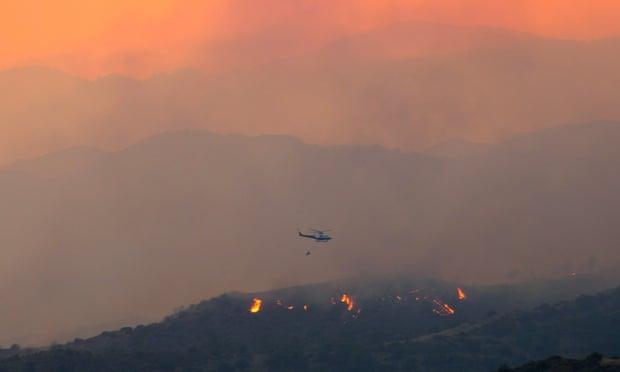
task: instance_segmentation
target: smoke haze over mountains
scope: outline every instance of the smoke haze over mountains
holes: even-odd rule
[[[69,0],[5,1],[0,12],[0,32],[8,36],[0,47],[0,69],[29,65],[50,66],[82,76],[97,77],[115,73],[143,77],[188,66],[210,70],[227,70],[240,64],[252,66],[264,62],[315,51],[330,42],[351,35],[377,29],[401,22],[428,22],[454,26],[499,28],[559,39],[590,40],[619,36],[620,30],[617,15],[620,7],[615,0],[588,1],[584,0],[507,0],[500,2],[485,0],[329,0],[186,0],[181,2],[170,0],[92,0],[86,3]],[[425,35],[412,35],[417,39]]]
[[[143,80],[114,76],[89,81],[44,69],[19,69],[0,72],[0,123],[3,133],[0,149],[0,163],[6,164],[16,159],[32,157],[75,146],[93,146],[106,149],[118,149],[163,131],[186,129],[208,129],[217,133],[278,134],[291,135],[316,144],[378,144],[393,148],[418,151],[449,140],[467,140],[477,142],[496,142],[516,134],[560,125],[620,120],[615,92],[619,84],[620,44],[617,39],[586,42],[562,41],[491,29],[454,27],[423,23],[404,23],[338,40],[311,54],[209,74],[195,70],[183,70]],[[251,61],[261,60],[252,52],[263,53],[265,48],[245,45],[221,52],[222,63],[230,65],[242,55]]]
[[[553,129],[523,136],[467,154],[439,158],[423,154],[405,153],[374,146],[316,146],[283,136],[224,136],[197,131],[162,134],[117,152],[102,152],[83,148],[16,163],[0,173],[3,233],[0,237],[4,252],[0,281],[5,295],[2,320],[6,338],[0,341],[45,342],[70,335],[76,327],[97,324],[133,323],[138,319],[156,319],[180,304],[189,303],[230,289],[255,290],[360,275],[400,272],[477,283],[502,282],[592,272],[610,267],[618,260],[617,199],[613,196],[620,185],[618,147],[620,127],[609,123]],[[297,227],[325,227],[335,229],[335,240],[306,258],[303,252],[313,244],[296,238]]]
[[[101,330],[159,320],[176,308],[230,291],[258,291],[346,278],[381,278],[396,275],[442,281],[452,297],[453,285],[515,284],[539,278],[579,278],[613,271],[620,261],[620,197],[620,68],[620,6],[616,1],[460,0],[295,0],[152,0],[71,2],[42,0],[7,3],[0,13],[0,32],[10,36],[0,47],[0,289],[0,347],[13,344],[40,345],[94,335]],[[333,240],[323,245],[299,237],[296,230],[333,229]],[[20,350],[0,348],[0,358]]]

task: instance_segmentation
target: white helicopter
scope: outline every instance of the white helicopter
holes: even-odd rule
[[[316,242],[322,243],[326,243],[333,239],[333,238],[326,233],[331,230],[328,230],[322,231],[324,230],[309,229],[312,231],[312,234],[305,234],[298,230],[298,236],[301,237],[305,238],[312,239]],[[306,252],[306,256],[310,255],[310,251],[309,250]]]

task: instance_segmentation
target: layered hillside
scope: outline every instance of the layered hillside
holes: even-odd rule
[[[400,152],[373,146],[314,146],[286,137],[221,136],[202,131],[166,133],[114,153],[79,149],[18,163],[0,172],[0,244],[5,248],[0,273],[0,287],[7,295],[0,317],[7,335],[0,343],[38,344],[86,336],[100,330],[159,319],[175,307],[232,290],[252,291],[361,275],[399,271],[467,283],[517,282],[537,277],[581,275],[612,267],[618,259],[618,210],[620,127],[610,123],[577,127],[566,127],[523,136],[469,155],[447,158]],[[297,236],[297,228],[333,228],[334,241],[320,246]],[[47,309],[44,317],[37,312],[43,300]]]
[[[541,300],[524,294],[523,289],[535,289],[533,282],[517,287],[504,286],[501,291],[491,287],[458,287],[453,284],[424,279],[401,278],[378,280],[350,280],[250,294],[230,293],[183,309],[159,323],[124,328],[88,339],[81,339],[43,351],[27,350],[0,360],[0,371],[45,371],[61,369],[65,371],[99,371],[112,370],[135,371],[218,371],[222,370],[283,371],[326,370],[335,368],[345,371],[409,370],[432,371],[483,371],[545,355],[585,356],[598,349],[610,355],[618,350],[620,289],[529,310],[525,307],[515,311],[513,296],[521,290],[520,301],[531,305]],[[537,288],[543,293],[554,293],[548,284]],[[573,282],[569,279],[562,284],[567,287]]]

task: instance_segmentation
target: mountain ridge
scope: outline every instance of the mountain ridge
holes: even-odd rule
[[[6,143],[0,149],[0,163],[79,145],[118,149],[156,133],[191,128],[206,128],[219,133],[267,133],[292,135],[313,143],[330,144],[355,143],[375,143],[408,150],[419,150],[452,138],[478,142],[497,142],[518,133],[567,124],[620,119],[613,97],[618,79],[617,68],[620,44],[612,39],[596,42],[535,41],[471,50],[467,52],[373,60],[340,54],[306,55],[259,65],[251,68],[213,74],[187,70],[161,74],[145,81],[113,77],[84,82],[68,76],[58,80],[57,71],[47,75],[26,70],[0,72],[0,80],[9,82],[0,91],[0,120],[8,124],[5,131]],[[402,32],[404,41],[415,40],[415,32]],[[373,48],[363,41],[360,53]]]
[[[61,160],[59,169],[39,161],[39,170],[0,172],[0,225],[4,227],[0,242],[6,249],[0,272],[0,288],[8,293],[14,282],[21,285],[20,296],[6,299],[5,334],[40,335],[36,340],[14,336],[0,343],[50,343],[60,331],[90,324],[103,324],[141,314],[145,320],[157,320],[173,307],[234,289],[247,291],[367,274],[406,272],[468,283],[516,282],[535,277],[590,273],[610,267],[618,261],[615,192],[620,186],[616,156],[620,136],[615,127],[590,125],[593,139],[583,142],[580,130],[561,129],[543,141],[520,140],[523,145],[501,145],[485,156],[442,159],[373,147],[337,147],[309,145],[287,137],[198,136],[193,132],[159,137],[123,150],[104,154],[102,159],[64,171],[67,160]],[[296,237],[296,229],[307,227],[333,228],[334,241],[319,247]],[[41,291],[50,295],[50,323],[33,316]],[[578,144],[547,151],[547,144],[559,141]],[[15,271],[16,261],[31,269]],[[98,288],[100,296],[93,296],[92,288]],[[24,322],[35,317],[39,322]]]
[[[20,371],[26,364],[37,370],[61,368],[66,370],[95,371],[110,369],[163,371],[176,369],[233,370],[314,370],[337,364],[344,370],[417,370],[474,371],[497,368],[502,364],[515,364],[546,353],[573,356],[587,355],[587,350],[576,352],[564,346],[566,342],[549,344],[540,351],[536,345],[514,341],[506,336],[515,332],[497,325],[520,318],[537,322],[569,324],[578,310],[592,316],[577,315],[586,322],[613,324],[591,315],[603,313],[620,299],[620,288],[551,305],[541,305],[532,310],[510,304],[497,314],[492,308],[505,306],[515,291],[506,285],[499,291],[491,288],[464,286],[466,299],[458,301],[455,284],[421,278],[415,279],[402,277],[398,279],[349,280],[301,286],[257,293],[233,293],[222,295],[178,311],[159,323],[123,328],[117,331],[103,333],[90,339],[78,339],[64,345],[56,345],[46,350],[21,350],[17,347],[1,351],[0,371]],[[612,326],[606,334],[591,332],[586,335],[569,331],[560,333],[572,340],[602,346],[596,339],[612,340],[617,329]],[[497,345],[499,341],[530,350],[528,354],[506,353],[507,348]],[[570,277],[559,284],[576,294],[582,290],[574,287],[575,279]],[[543,287],[536,289],[542,293],[557,294],[552,288],[557,284],[543,282]],[[537,315],[569,311],[567,320]],[[443,308],[444,300],[457,313],[434,313],[434,309]],[[491,341],[466,340],[478,334],[487,335]],[[530,306],[540,302],[533,297],[520,296]],[[258,300],[262,301],[257,312],[250,311],[250,306]],[[351,296],[353,301],[348,309],[343,296]],[[523,289],[535,289],[532,284],[522,283]],[[551,333],[563,328],[545,326]],[[408,335],[421,335],[412,342]],[[615,346],[609,345],[604,348],[607,353]],[[476,346],[483,342],[493,346]],[[433,334],[434,329],[447,331]]]

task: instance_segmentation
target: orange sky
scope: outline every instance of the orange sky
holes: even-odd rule
[[[209,54],[209,48],[232,39],[247,38],[264,33],[286,34],[290,32],[304,45],[315,46],[344,34],[373,28],[396,21],[419,20],[461,25],[483,25],[530,32],[546,36],[579,39],[588,39],[620,35],[620,1],[614,0],[384,0],[84,0],[5,0],[0,4],[0,31],[3,37],[0,47],[0,68],[37,64],[48,65],[91,77],[113,72],[140,76],[188,65],[198,65],[197,55]]]

